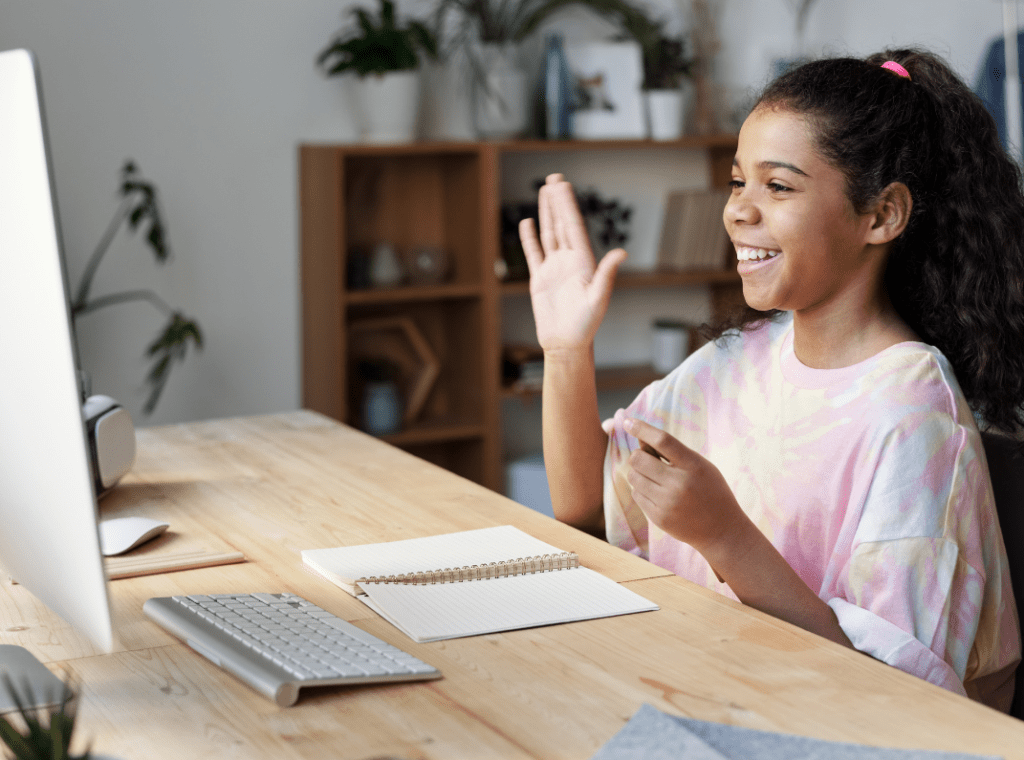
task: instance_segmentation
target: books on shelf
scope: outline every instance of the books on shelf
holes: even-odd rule
[[[659,269],[678,270],[719,270],[725,268],[728,239],[722,217],[731,189],[710,190],[684,190],[670,192],[667,198],[657,261]]]
[[[657,605],[596,572],[580,565],[577,554],[562,551],[509,525],[455,533],[374,544],[301,551],[304,564],[359,599],[418,643],[633,613],[658,609]]]

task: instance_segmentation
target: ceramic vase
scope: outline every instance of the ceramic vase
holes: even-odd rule
[[[568,139],[572,137],[572,117],[573,85],[564,46],[563,35],[556,33],[549,33],[547,37],[544,65],[540,80],[541,88],[540,104],[543,110],[543,133],[546,139]]]
[[[481,46],[480,57],[483,69],[480,77],[475,80],[472,90],[472,110],[475,130],[480,139],[511,139],[523,135],[529,126],[529,115],[527,86],[528,82],[526,72],[516,63],[516,48],[510,44],[486,43]]]
[[[402,71],[383,74],[372,74],[361,78],[356,82],[354,107],[362,141],[372,143],[399,143],[410,142],[416,139],[418,122],[420,93],[420,79],[418,71]]]
[[[385,435],[397,432],[401,429],[401,405],[397,385],[392,381],[367,382],[363,403],[363,414],[364,430],[374,435]]]
[[[404,274],[397,252],[391,244],[385,242],[377,245],[374,249],[370,259],[369,281],[373,287],[394,287],[402,283]]]
[[[648,135],[651,139],[660,141],[675,140],[682,137],[685,130],[686,116],[690,99],[691,88],[688,82],[682,88],[666,90],[645,90],[645,97],[648,127]]]

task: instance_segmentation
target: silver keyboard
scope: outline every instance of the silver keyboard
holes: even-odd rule
[[[440,671],[296,595],[254,593],[199,595],[152,598],[143,603],[143,611],[149,618],[214,663],[231,673],[284,708],[297,702],[300,687],[408,681],[441,678]]]

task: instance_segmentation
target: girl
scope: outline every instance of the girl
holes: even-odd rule
[[[519,229],[530,269],[532,305],[544,357],[543,428],[545,458],[556,517],[586,530],[605,530],[610,541],[682,576],[949,689],[1007,710],[1020,651],[1019,625],[975,412],[987,424],[1014,435],[1024,432],[1024,207],[1019,173],[998,142],[996,126],[979,101],[940,59],[923,51],[895,50],[863,60],[837,59],[808,63],[770,84],[741,128],[724,222],[736,249],[748,314],[602,426],[598,417],[592,346],[625,250],[610,251],[596,267],[570,185],[554,174],[540,191],[540,237],[529,219]]]

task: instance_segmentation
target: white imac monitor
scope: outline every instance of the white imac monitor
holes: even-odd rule
[[[0,567],[49,608],[107,652],[113,647],[113,633],[97,524],[98,510],[78,384],[76,358],[50,162],[36,62],[29,50],[0,51]]]

